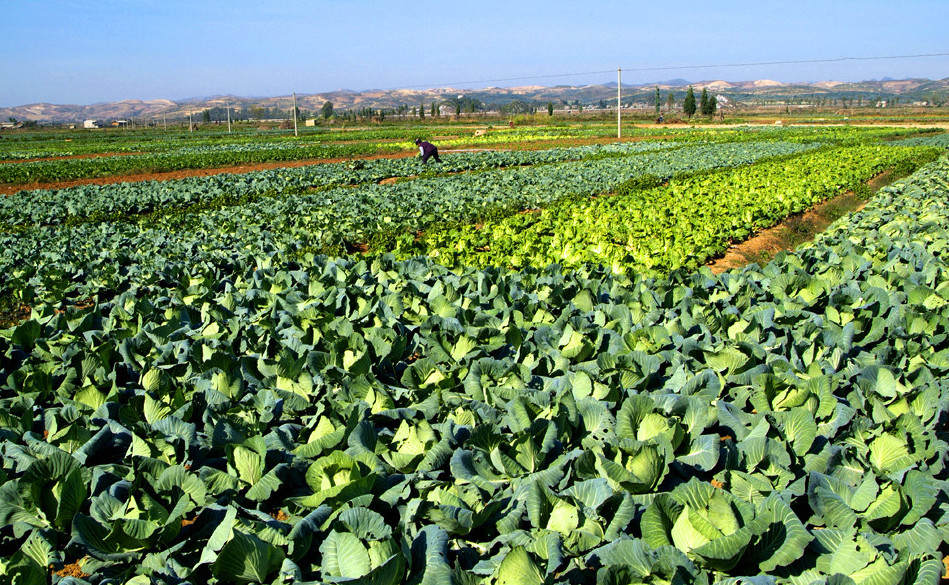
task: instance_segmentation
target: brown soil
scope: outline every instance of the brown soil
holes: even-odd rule
[[[61,577],[73,577],[78,579],[82,579],[90,576],[90,574],[83,572],[81,566],[81,561],[77,561],[77,562],[65,565],[60,571],[54,571],[54,575]]]
[[[754,262],[763,263],[768,262],[781,251],[790,251],[805,241],[810,241],[843,214],[862,209],[866,201],[857,197],[853,192],[846,192],[817,205],[802,214],[790,217],[777,225],[759,232],[743,242],[731,245],[724,255],[711,261],[708,265],[712,272],[717,274],[730,269],[743,267]],[[892,181],[891,174],[888,170],[867,183],[873,193]]]
[[[30,317],[32,309],[26,305],[20,305],[9,311],[0,311],[0,328],[8,328],[16,325]]]

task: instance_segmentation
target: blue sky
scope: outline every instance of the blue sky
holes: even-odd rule
[[[580,84],[616,81],[616,69],[622,66],[624,85],[682,78],[692,81],[772,79],[784,82],[918,77],[949,78],[949,56],[880,60],[875,58],[949,52],[949,3],[944,0],[783,1],[655,2],[564,1],[390,2],[326,0],[212,1],[142,0],[4,0],[0,28],[0,108],[36,103],[82,104],[129,99],[181,99],[214,95],[273,96],[347,89],[461,87]],[[839,59],[849,57],[861,59],[834,62],[715,67],[696,66]]]

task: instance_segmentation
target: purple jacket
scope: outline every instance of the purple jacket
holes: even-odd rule
[[[418,147],[419,145],[421,155],[426,158],[432,156],[438,150],[435,146],[428,142],[424,141],[417,143]]]

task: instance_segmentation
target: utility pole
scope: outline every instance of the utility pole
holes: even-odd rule
[[[621,68],[618,68],[617,100],[617,139],[621,138]]]
[[[231,133],[231,124],[230,109],[230,105],[228,101],[227,104],[227,115],[228,129],[228,133]]]
[[[296,105],[295,92],[291,95],[293,96],[293,109],[292,113],[294,126],[294,133],[295,137],[298,136],[297,121],[297,109]]]

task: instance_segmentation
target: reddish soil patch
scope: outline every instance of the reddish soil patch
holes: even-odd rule
[[[60,571],[54,571],[54,575],[61,577],[73,577],[78,579],[82,579],[90,576],[90,574],[83,572],[79,561],[65,565]]]
[[[803,229],[807,231],[812,239],[814,235],[826,229],[832,222],[826,218],[825,208],[841,204],[843,198],[848,196],[853,198],[853,194],[845,194],[820,204],[802,214],[789,218],[777,225],[759,232],[743,242],[730,246],[723,256],[712,261],[708,265],[712,272],[717,274],[730,269],[740,268],[754,262],[762,263],[769,261],[781,251],[790,251],[795,247],[788,244],[787,231],[799,232]],[[866,202],[859,202],[851,210],[861,209]]]
[[[717,274],[730,269],[740,268],[754,262],[762,263],[769,261],[779,252],[792,250],[803,241],[812,240],[814,236],[823,231],[840,216],[841,212],[850,212],[862,209],[867,201],[859,199],[853,192],[847,192],[819,204],[802,214],[790,217],[779,224],[759,232],[745,241],[730,246],[724,255],[711,261],[708,265],[712,272]],[[873,193],[892,181],[890,171],[886,171],[867,183]]]
[[[7,312],[0,311],[0,328],[10,327],[28,319],[31,315],[32,310],[30,306],[24,305],[20,305]]]

